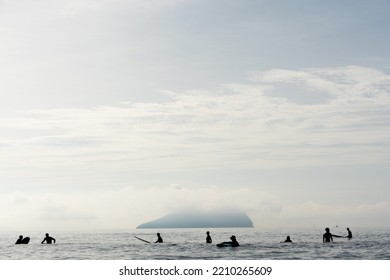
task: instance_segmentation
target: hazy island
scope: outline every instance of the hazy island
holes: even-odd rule
[[[148,222],[142,224],[137,227],[138,229],[147,228],[253,228],[253,223],[246,213],[239,211],[214,211],[210,212],[190,211],[185,212],[175,213],[169,214],[158,219]]]

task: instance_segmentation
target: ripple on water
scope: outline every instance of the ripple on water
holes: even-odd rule
[[[301,259],[305,260],[316,259],[379,259],[390,259],[390,230],[376,230],[354,231],[355,236],[352,240],[338,239],[331,243],[322,243],[322,232],[313,234],[308,231],[283,232],[279,231],[261,231],[253,229],[215,229],[211,230],[214,244],[205,244],[205,229],[193,229],[171,230],[161,230],[164,240],[164,244],[145,243],[135,239],[133,234],[152,242],[155,238],[155,230],[145,230],[132,232],[72,233],[53,232],[52,234],[57,240],[57,244],[41,245],[41,234],[31,235],[31,242],[27,245],[12,245],[15,241],[15,234],[9,234],[1,233],[0,238],[0,259],[36,259],[40,260],[63,259],[99,259],[106,260],[111,259],[116,260],[123,259],[127,260],[136,259],[140,260],[211,259]],[[227,240],[232,234],[236,235],[241,246],[237,248],[218,248],[215,244]],[[280,243],[287,235],[291,235],[294,243]]]

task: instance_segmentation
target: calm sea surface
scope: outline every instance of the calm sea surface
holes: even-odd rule
[[[13,245],[20,233],[16,232],[0,232],[0,260],[14,259],[19,260],[69,260],[167,260],[198,259],[202,260],[233,259],[246,260],[250,259],[287,260],[291,259],[306,260],[338,260],[348,260],[352,259],[361,260],[390,260],[390,229],[375,229],[351,228],[354,235],[353,239],[341,238],[335,238],[333,243],[322,243],[323,228],[313,228],[302,230],[272,230],[240,229],[209,229],[213,240],[212,244],[205,243],[207,229],[163,229],[159,230],[165,242],[161,244],[154,244],[157,230],[147,230],[111,231],[84,233],[77,232],[49,232],[58,242],[51,245],[40,245],[45,232],[39,232],[23,233],[31,238],[30,245]],[[220,242],[227,241],[233,233],[242,246],[234,248],[220,248],[215,245]],[[346,229],[336,228],[331,228],[331,233],[346,236]],[[291,236],[293,243],[281,243],[287,235]],[[134,236],[150,241],[150,244],[137,240]]]

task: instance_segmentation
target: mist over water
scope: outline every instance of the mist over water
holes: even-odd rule
[[[286,260],[293,259],[310,260],[314,259],[325,260],[346,260],[350,259],[365,260],[390,260],[390,229],[379,228],[375,229],[352,229],[355,238],[349,240],[345,238],[335,238],[333,243],[322,243],[322,229],[314,228],[295,230],[278,229],[272,230],[265,230],[241,228],[223,229],[148,229],[125,231],[111,231],[84,233],[68,232],[53,232],[49,234],[57,239],[57,243],[49,245],[39,243],[43,240],[43,234],[35,232],[30,234],[31,240],[29,245],[14,245],[19,233],[9,232],[0,234],[0,260],[12,259],[17,260],[110,260],[171,260],[194,259],[206,260],[219,259],[265,259]],[[236,237],[241,246],[234,248],[218,248],[216,244],[228,240],[233,233]],[[213,240],[212,244],[205,244],[206,230],[210,230]],[[157,239],[156,232],[160,232],[164,240],[163,244],[154,244]],[[291,235],[292,243],[281,243],[287,235]],[[146,243],[134,238],[135,235],[152,243]],[[338,231],[332,230],[334,234],[345,234],[340,228]]]

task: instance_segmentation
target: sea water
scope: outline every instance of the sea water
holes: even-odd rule
[[[252,228],[227,228],[223,229],[141,229],[80,233],[82,232],[59,232],[51,231],[50,235],[57,239],[57,244],[41,244],[45,232],[20,233],[16,232],[0,232],[0,260],[133,260],[255,260],[260,259],[279,260],[390,260],[390,229],[378,228],[373,229],[361,228],[351,228],[354,238],[334,238],[334,242],[328,243],[322,243],[323,228],[314,228],[290,230],[285,229],[263,230]],[[229,241],[230,235],[235,235],[241,246],[220,248],[215,245],[220,242]],[[20,234],[31,237],[31,242],[26,245],[13,245]],[[337,228],[331,228],[331,233],[346,236],[346,229]],[[205,239],[207,230],[211,232],[213,243],[206,244]],[[160,232],[165,243],[157,244],[153,242],[157,239],[156,232]],[[287,235],[291,236],[293,243],[282,243]],[[134,238],[135,235],[152,243],[146,243]]]

